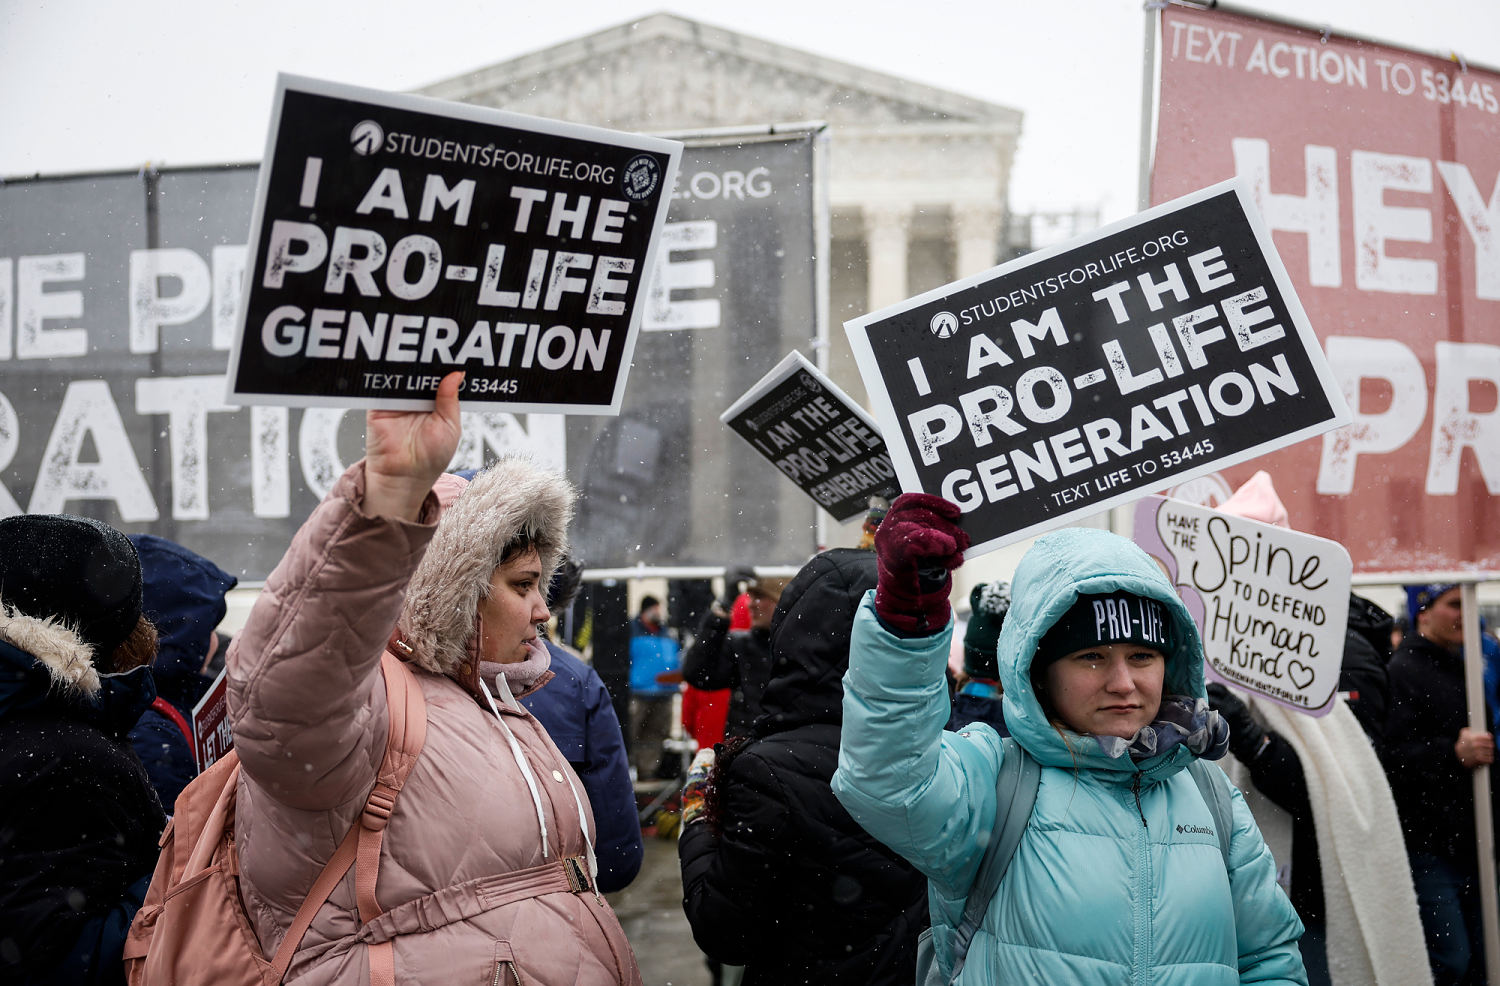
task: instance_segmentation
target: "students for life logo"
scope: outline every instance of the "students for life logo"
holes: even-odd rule
[[[956,331],[958,327],[958,318],[950,311],[940,311],[933,316],[930,322],[930,330],[937,337],[941,339],[950,338]]]
[[[384,130],[375,120],[367,119],[356,124],[351,133],[350,138],[353,151],[362,156],[369,156],[375,153],[384,145]]]

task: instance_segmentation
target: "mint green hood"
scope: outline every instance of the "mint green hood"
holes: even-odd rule
[[[1106,531],[1072,527],[1040,538],[1021,560],[1012,583],[1012,605],[997,643],[1006,724],[1014,738],[1042,765],[1062,767],[1087,767],[1126,773],[1144,772],[1156,776],[1187,763],[1193,754],[1179,746],[1137,765],[1127,755],[1115,759],[1104,754],[1094,740],[1068,731],[1066,740],[1048,720],[1032,687],[1030,672],[1041,638],[1080,596],[1125,591],[1164,603],[1172,621],[1173,652],[1168,654],[1164,695],[1205,696],[1202,643],[1197,627],[1158,564],[1133,542]]]
[[[1219,825],[1186,767],[1194,755],[1180,742],[1147,761],[1106,757],[1093,738],[1069,734],[1069,745],[1043,716],[1028,676],[1039,639],[1079,595],[1125,590],[1159,601],[1169,612],[1175,644],[1168,658],[1166,692],[1202,698],[1201,638],[1157,565],[1134,544],[1100,530],[1070,529],[1042,538],[1024,558],[1012,584],[1013,602],[998,643],[1007,725],[1018,742],[1044,765],[1028,824],[971,944],[959,986],[998,986],[1011,983],[1064,983],[1082,986],[1244,986],[1249,983],[1307,986],[1297,942],[1303,928],[1276,878],[1276,867],[1241,796],[1232,789],[1228,863],[1223,855]],[[984,853],[1012,806],[1001,802],[997,781],[1003,761],[1015,751],[986,723],[947,733],[950,704],[944,675],[952,627],[926,637],[900,638],[881,623],[871,592],[863,600],[851,638],[838,769],[831,782],[836,797],[862,827],[929,877],[936,956],[944,966]]]

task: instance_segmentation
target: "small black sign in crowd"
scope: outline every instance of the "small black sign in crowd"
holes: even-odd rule
[[[866,511],[872,494],[891,498],[897,493],[895,473],[879,429],[863,410],[801,355],[793,351],[722,415],[721,419],[831,515],[844,522]]]

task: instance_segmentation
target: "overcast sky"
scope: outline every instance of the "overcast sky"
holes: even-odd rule
[[[279,70],[393,91],[412,88],[663,10],[1019,109],[1026,115],[1010,195],[1013,209],[1098,207],[1107,221],[1135,212],[1144,24],[1141,0],[966,0],[868,0],[858,5],[807,0],[704,0],[695,4],[591,0],[518,4],[495,0],[336,0],[129,0],[0,0],[0,177],[255,160],[263,149],[275,73]],[[1500,2],[1485,0],[1267,0],[1247,8],[1430,52],[1457,51],[1474,63],[1500,67]]]

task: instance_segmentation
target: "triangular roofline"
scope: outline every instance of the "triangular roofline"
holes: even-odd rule
[[[1019,110],[930,86],[669,13],[660,12],[436,82],[416,90],[422,94],[446,99],[465,99],[475,92],[499,89],[518,80],[532,78],[633,47],[644,42],[665,38],[728,54],[789,73],[811,76],[839,86],[895,101],[921,106],[956,121],[983,122],[1018,129],[1022,115]]]

